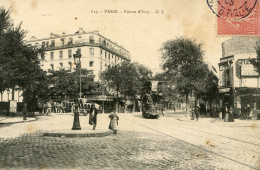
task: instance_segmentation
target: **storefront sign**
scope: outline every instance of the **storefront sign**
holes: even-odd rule
[[[255,70],[254,66],[251,64],[242,64],[241,67],[241,76],[258,76],[259,75]]]
[[[219,89],[219,93],[229,93],[230,92],[230,88],[222,88],[224,89]]]
[[[9,111],[13,113],[17,112],[17,101],[15,100],[10,100],[10,110]]]

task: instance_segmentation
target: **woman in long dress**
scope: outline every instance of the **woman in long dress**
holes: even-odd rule
[[[114,134],[116,134],[118,130],[118,124],[119,116],[114,112],[112,112],[109,116],[110,120],[109,129],[113,130]]]

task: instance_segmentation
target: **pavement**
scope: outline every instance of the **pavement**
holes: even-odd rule
[[[53,126],[51,130],[46,130],[44,133],[45,136],[58,137],[101,137],[110,135],[114,132],[106,128],[102,129],[98,128],[95,130],[92,129],[92,126],[90,126],[86,128],[85,127],[81,130],[72,130],[72,128],[67,128],[61,129],[62,126],[57,127],[59,128],[53,128]],[[19,123],[24,123],[33,121],[37,120],[37,117],[33,118],[29,117],[27,117],[27,120],[23,120],[23,117],[0,117],[0,125],[5,125]],[[70,118],[75,115],[72,113],[52,113],[51,115],[45,116],[38,116],[38,118],[43,119],[47,119],[55,117],[58,117],[62,115],[63,117],[66,116]]]
[[[58,130],[71,129],[73,124],[73,115],[67,114],[63,115],[39,116],[36,121],[10,124],[7,126],[0,126],[0,158],[0,169],[108,169],[214,169],[232,169],[236,170],[255,169],[260,169],[260,135],[259,137],[260,127],[258,122],[255,123],[247,121],[241,123],[237,122],[217,122],[213,123],[207,118],[202,118],[198,121],[191,121],[182,119],[185,115],[181,112],[174,113],[169,111],[158,119],[146,119],[142,118],[141,113],[123,114],[119,114],[119,129],[118,134],[95,138],[88,138],[50,137],[44,136],[44,133],[54,130]],[[107,114],[98,114],[97,130],[108,129],[109,119]],[[92,129],[88,122],[88,116],[80,116],[80,123],[82,131]]]
[[[224,124],[228,125],[228,124],[232,126],[245,126],[247,125],[258,126],[256,125],[260,126],[260,120],[246,120],[234,119],[234,122],[224,122],[224,119],[216,118],[212,118],[207,115],[203,115],[199,117],[198,122],[195,117],[192,121],[190,115],[188,118],[187,115],[182,111],[180,111],[176,113],[184,113],[178,117],[177,120],[182,121],[190,122],[194,122],[211,123],[216,123],[226,125]]]
[[[5,117],[1,116],[0,119],[0,124],[7,124],[20,123],[34,121],[37,119],[35,118],[27,117],[26,119],[28,120],[23,120],[23,117]]]

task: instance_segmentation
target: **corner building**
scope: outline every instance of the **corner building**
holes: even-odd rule
[[[49,38],[37,39],[33,37],[26,43],[30,45],[44,48],[45,54],[44,56],[41,56],[41,67],[46,71],[50,69],[57,70],[62,68],[66,69],[73,70],[76,66],[74,62],[73,53],[74,55],[78,49],[82,55],[81,60],[81,67],[92,71],[95,76],[95,81],[99,81],[99,73],[105,70],[108,65],[114,65],[124,61],[130,62],[131,58],[129,53],[126,49],[114,42],[104,36],[100,35],[98,31],[86,32],[81,27],[78,31],[73,34],[68,34],[62,33],[62,35],[51,33]]]
[[[224,107],[224,105],[228,105],[228,107],[234,107],[236,116],[239,116],[240,113],[249,113],[253,108],[260,109],[260,78],[259,74],[255,71],[254,67],[249,61],[250,58],[256,58],[257,56],[255,47],[260,44],[260,37],[234,37],[228,40],[227,40],[222,43],[222,57],[220,58],[219,69],[219,87],[220,103],[220,107]]]

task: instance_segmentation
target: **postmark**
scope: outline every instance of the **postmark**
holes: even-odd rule
[[[260,32],[259,27],[258,19],[260,14],[258,9],[259,5],[259,4],[258,0],[207,0],[208,5],[212,11],[217,17],[217,31],[218,35],[259,35]]]

